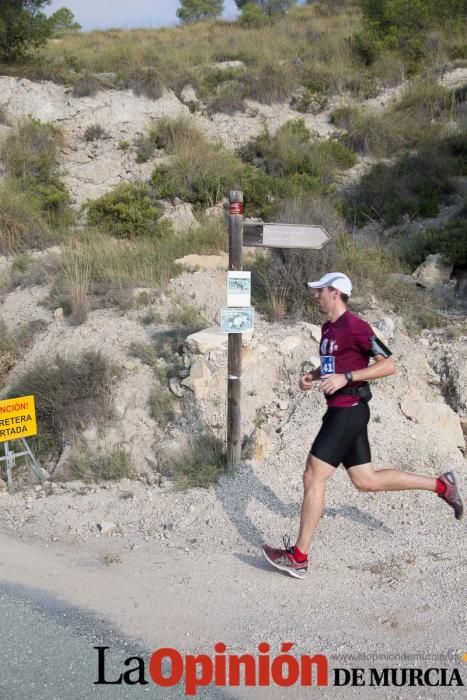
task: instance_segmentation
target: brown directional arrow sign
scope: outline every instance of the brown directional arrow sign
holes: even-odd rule
[[[243,246],[252,247],[289,248],[314,249],[321,249],[331,238],[323,227],[314,225],[307,226],[303,225],[271,223],[243,222]]]

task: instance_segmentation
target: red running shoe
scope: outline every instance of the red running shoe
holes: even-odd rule
[[[459,520],[463,517],[464,505],[463,499],[459,489],[456,473],[451,470],[439,476],[439,480],[446,486],[446,490],[444,494],[438,494],[440,498],[446,501],[454,510],[456,520]]]
[[[305,578],[308,571],[308,559],[304,562],[297,562],[294,557],[294,548],[290,546],[290,538],[284,535],[283,539],[284,549],[279,549],[273,548],[265,544],[262,549],[264,555],[268,562],[274,567],[289,574],[291,576],[297,578]]]

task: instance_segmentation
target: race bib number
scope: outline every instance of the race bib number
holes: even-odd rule
[[[335,357],[331,355],[324,355],[320,357],[321,366],[321,370],[320,372],[321,376],[332,375],[330,374],[335,374]]]

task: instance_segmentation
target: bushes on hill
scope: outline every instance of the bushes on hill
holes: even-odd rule
[[[173,118],[169,117],[162,117],[154,122],[146,134],[141,135],[135,142],[137,149],[137,161],[141,162],[145,162],[152,157],[156,149],[164,149],[165,153],[169,155],[175,154],[178,148],[192,144],[193,147],[206,145],[206,140],[204,136],[197,128],[189,117],[183,116]]]
[[[158,223],[162,211],[154,204],[154,198],[149,188],[143,184],[124,183],[118,186],[112,191],[95,200],[87,201],[87,218],[89,226],[96,226],[107,232],[120,238],[133,238],[144,235],[159,236],[165,228]]]
[[[429,138],[437,139],[443,125],[450,117],[456,118],[455,97],[434,80],[421,80],[410,85],[404,92],[399,100],[386,108],[382,113],[363,108],[347,106],[341,106],[332,112],[331,121],[346,132],[341,139],[351,148],[361,154],[371,154],[377,157],[389,157],[405,148],[414,148]]]
[[[427,36],[429,31],[438,29],[440,25],[448,24],[452,27],[462,27],[467,13],[467,5],[466,0],[360,0],[360,4],[364,18],[364,29],[357,34],[355,39],[357,49],[365,60],[370,64],[384,49],[400,53],[412,63],[418,62],[429,50]]]
[[[106,451],[101,449],[97,451],[95,449],[91,450],[84,440],[76,440],[73,445],[73,451],[65,467],[64,479],[78,479],[87,482],[97,482],[115,480],[119,480],[125,478],[130,479],[136,476],[131,460],[131,456],[125,449],[118,447]]]
[[[451,176],[462,173],[465,164],[462,157],[454,155],[455,148],[462,148],[462,137],[454,137],[424,147],[417,153],[405,153],[394,164],[380,163],[373,166],[369,172],[362,177],[349,196],[350,205],[348,209],[349,219],[361,223],[373,219],[384,220],[387,225],[397,224],[403,215],[411,217],[427,217],[436,215],[440,204],[454,189]]]
[[[182,143],[178,148],[171,164],[157,167],[152,174],[151,180],[156,196],[160,198],[173,198],[177,197],[201,207],[213,206],[223,198],[229,189],[239,182],[242,168],[242,164],[233,154],[215,145],[201,141],[197,143]]]
[[[241,156],[247,161],[258,167],[262,168],[271,176],[305,175],[317,178],[320,182],[327,184],[332,181],[335,171],[339,168],[348,168],[356,163],[356,157],[345,145],[335,140],[312,142],[310,131],[306,128],[303,118],[285,123],[272,137],[267,131],[251,141],[240,151]]]
[[[12,181],[0,185],[0,254],[5,255],[17,254],[33,248],[40,249],[46,247],[50,240],[50,231],[42,213],[40,201],[29,193],[21,191]]]
[[[50,3],[50,0],[3,0],[0,6],[0,60],[10,62],[22,57],[32,48],[36,48],[45,44],[48,38],[53,34],[54,26],[41,10]]]
[[[224,4],[224,0],[180,0],[180,6],[177,11],[177,16],[182,22],[187,24],[218,17],[222,14]]]
[[[422,231],[415,231],[400,242],[400,248],[404,257],[411,266],[415,267],[422,263],[429,254],[441,253],[447,260],[456,267],[467,267],[467,218],[451,220],[443,229],[430,229]]]
[[[164,85],[157,70],[151,67],[147,68],[141,67],[126,76],[124,80],[124,88],[133,90],[133,91],[136,96],[145,96],[151,99],[156,100],[162,97],[164,90]]]
[[[22,396],[33,394],[36,398],[36,412],[38,427],[38,436],[30,439],[31,447],[39,460],[50,461],[58,459],[66,442],[87,425],[106,422],[112,415],[111,392],[113,377],[117,375],[117,370],[100,352],[88,351],[73,359],[58,356],[54,359],[46,359],[39,361],[28,370],[17,380],[8,393],[8,397]]]
[[[16,182],[18,187],[39,203],[41,209],[51,225],[71,222],[72,216],[70,205],[71,199],[60,177],[59,166],[59,152],[64,144],[62,132],[55,126],[34,119],[30,119],[21,123],[18,128],[7,136],[0,150],[0,158],[3,162],[7,176]]]

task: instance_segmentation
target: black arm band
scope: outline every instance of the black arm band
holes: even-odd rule
[[[368,354],[371,356],[380,355],[384,358],[391,357],[392,353],[389,349],[377,336],[373,335],[371,338],[371,346],[370,350]]]

